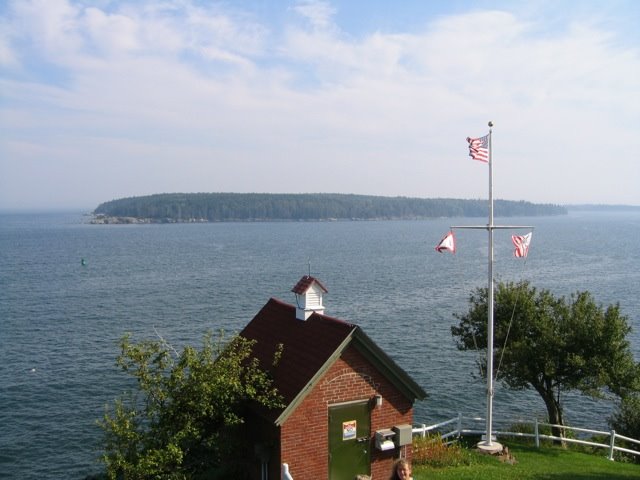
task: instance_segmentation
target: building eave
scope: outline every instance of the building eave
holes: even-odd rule
[[[354,333],[359,329],[355,325],[351,332],[328,358],[317,372],[313,376],[309,381],[299,392],[274,421],[276,426],[281,426],[303,401],[306,397],[313,389],[329,368],[339,359],[342,354],[351,343],[353,338]]]
[[[429,396],[418,384],[379,347],[368,337],[360,327],[354,325],[353,329],[350,333],[303,388],[299,392],[274,421],[276,426],[281,426],[305,399],[332,365],[336,362],[347,348],[352,345],[386,378],[406,397],[412,401],[425,399]]]
[[[428,395],[423,388],[418,385],[402,368],[367,336],[361,328],[357,327],[352,335],[354,340],[353,344],[356,349],[370,362],[401,392],[408,398],[412,400],[424,400]]]

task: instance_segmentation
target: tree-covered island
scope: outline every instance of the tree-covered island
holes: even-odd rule
[[[330,220],[423,219],[445,217],[486,217],[488,213],[488,201],[480,199],[423,198],[372,196],[367,195],[318,193],[306,194],[231,193],[170,193],[117,199],[100,204],[94,211],[92,223],[177,223],[245,221],[301,221]],[[495,215],[507,217],[522,216],[564,215],[568,212],[563,206],[551,204],[536,204],[524,201],[495,200]]]

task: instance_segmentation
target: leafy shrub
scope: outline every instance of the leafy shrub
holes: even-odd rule
[[[104,433],[104,452],[101,457],[109,480],[123,479],[130,480],[162,479],[169,480],[228,478],[239,479],[248,477],[246,455],[250,455],[250,425],[245,424],[246,406],[251,405],[267,409],[283,406],[281,397],[273,386],[271,376],[261,368],[257,359],[252,356],[252,348],[255,343],[237,335],[226,342],[222,331],[217,340],[210,333],[205,336],[201,350],[187,346],[180,355],[163,341],[145,341],[133,344],[127,334],[120,341],[121,353],[116,361],[123,371],[136,378],[137,388],[117,399],[112,407],[108,407],[100,424]]]
[[[465,465],[471,464],[471,456],[469,452],[461,447],[458,443],[454,443],[447,445],[440,435],[423,437],[417,436],[413,438],[413,463],[419,465],[428,465],[434,467],[447,467]]]
[[[610,426],[618,433],[627,437],[636,439],[640,439],[640,393],[623,398],[609,421]],[[640,446],[634,443],[629,442],[625,442],[624,447],[634,450],[640,450]],[[640,455],[629,455],[635,463],[640,463]],[[616,459],[618,459],[618,453],[616,453]],[[620,458],[625,455],[620,454]],[[620,443],[616,442],[617,446]]]

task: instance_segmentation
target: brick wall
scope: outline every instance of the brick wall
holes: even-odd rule
[[[373,437],[376,430],[387,428],[400,424],[411,424],[413,412],[410,400],[405,397],[385,378],[351,345],[317,383],[315,387],[281,427],[281,463],[287,463],[294,480],[316,480],[328,478],[328,409],[332,404],[360,400],[370,400],[376,393],[383,397],[382,407],[373,407],[371,414],[370,450],[371,454],[371,473],[374,479],[385,479],[390,475],[393,461],[400,453],[397,449],[385,452],[375,450]],[[410,461],[412,448],[408,446],[403,452]]]

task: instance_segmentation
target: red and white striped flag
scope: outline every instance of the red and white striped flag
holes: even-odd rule
[[[532,232],[528,233],[528,234],[521,236],[516,235],[512,235],[512,241],[515,247],[514,254],[515,257],[527,257],[530,243],[531,242]]]
[[[466,137],[469,144],[469,155],[472,159],[487,163],[489,162],[489,148],[488,143],[489,134],[479,138]]]
[[[454,236],[453,231],[449,231],[442,239],[435,248],[435,250],[441,253],[447,251],[449,251],[454,254],[456,249],[455,244],[455,240]]]

